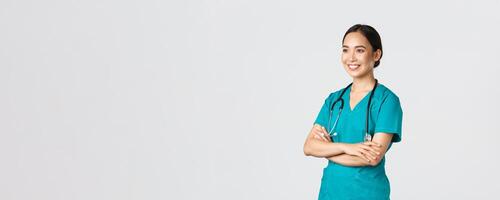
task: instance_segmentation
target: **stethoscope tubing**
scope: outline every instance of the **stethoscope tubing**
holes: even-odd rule
[[[341,114],[344,106],[344,102],[343,98],[342,98],[347,89],[352,86],[352,83],[351,83],[343,89],[339,97],[334,101],[329,110],[329,115],[328,126],[330,126],[333,113],[333,110],[337,102],[340,102],[339,112],[333,125],[328,132],[331,138],[337,134],[335,131],[332,136],[332,132],[336,127]],[[378,84],[378,80],[376,78],[375,80],[375,84],[370,94],[368,102],[366,115],[365,124],[365,140],[367,141],[371,141],[372,137],[369,133],[369,125],[370,109],[371,101],[372,99]]]

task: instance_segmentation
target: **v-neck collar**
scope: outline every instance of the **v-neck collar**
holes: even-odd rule
[[[368,96],[369,96],[371,92],[372,92],[374,91],[369,91],[355,106],[354,104],[354,108],[351,108],[350,97],[351,88],[350,86],[346,92],[347,96],[347,105],[349,109],[350,112],[352,112],[356,110],[359,104],[363,103]]]

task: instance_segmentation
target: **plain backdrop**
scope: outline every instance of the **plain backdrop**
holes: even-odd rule
[[[384,52],[381,64],[375,71],[376,77],[399,96],[404,110],[402,142],[395,144],[387,154],[386,169],[392,188],[391,199],[496,199],[500,188],[499,124],[500,102],[499,58],[500,28],[500,1],[355,1],[224,1],[99,0],[71,1],[0,0],[0,200],[175,199],[317,199],[322,169],[327,164],[327,160],[303,156],[303,143],[322,104],[329,93],[347,85],[351,80],[340,64],[342,35],[355,23],[371,24],[381,34]]]

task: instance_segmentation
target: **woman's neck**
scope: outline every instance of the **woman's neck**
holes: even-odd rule
[[[373,73],[370,73],[363,77],[358,77],[353,79],[353,82],[351,90],[353,92],[362,92],[371,91],[373,88],[375,83],[375,79]]]

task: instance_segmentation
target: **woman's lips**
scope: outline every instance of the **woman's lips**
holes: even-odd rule
[[[351,70],[355,70],[359,68],[361,66],[357,64],[348,64],[348,68]]]

